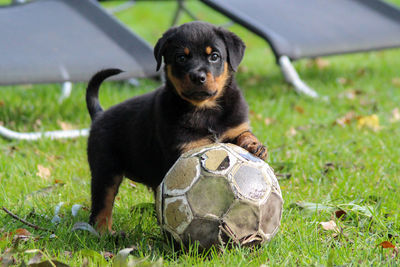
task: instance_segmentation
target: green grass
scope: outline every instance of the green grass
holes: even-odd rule
[[[392,258],[392,250],[377,246],[384,241],[390,241],[398,247],[400,230],[400,199],[399,195],[400,177],[400,121],[392,121],[392,111],[400,107],[400,49],[325,58],[330,64],[323,69],[308,59],[294,64],[306,83],[317,90],[325,98],[313,99],[296,94],[284,81],[270,50],[264,41],[239,26],[235,26],[230,29],[238,34],[248,44],[245,57],[237,74],[237,79],[250,106],[251,125],[257,137],[269,147],[270,155],[268,161],[279,174],[291,174],[290,178],[279,181],[285,202],[281,230],[270,243],[258,249],[233,248],[222,253],[215,250],[203,254],[192,251],[186,252],[173,250],[161,235],[152,209],[146,203],[154,202],[152,192],[142,185],[133,188],[127,180],[123,183],[114,208],[114,230],[126,232],[126,238],[96,237],[85,231],[70,232],[74,223],[88,220],[90,201],[90,176],[86,158],[86,139],[29,142],[0,140],[0,204],[30,222],[55,231],[55,237],[47,232],[33,229],[13,219],[4,212],[0,212],[0,253],[4,258],[8,248],[15,248],[10,252],[18,264],[33,257],[29,250],[40,249],[53,258],[73,266],[80,266],[87,260],[90,266],[107,265],[101,253],[108,252],[115,254],[122,249],[134,246],[133,255],[150,263],[162,258],[165,265],[204,266],[316,265],[400,265],[399,256]],[[0,121],[15,130],[23,131],[59,129],[63,121],[77,128],[89,126],[90,121],[84,102],[85,84],[76,84],[71,96],[61,104],[57,102],[60,92],[58,85],[8,86],[0,88]],[[119,18],[153,45],[170,24],[175,7],[172,2],[139,2],[132,8],[118,14]],[[108,107],[130,97],[150,91],[159,86],[159,81],[141,80],[141,86],[133,87],[123,83],[105,83],[100,94],[102,106]],[[228,20],[193,0],[188,6],[201,18],[214,23],[223,23]],[[295,204],[300,202],[320,203],[334,208],[317,211],[302,210]],[[323,230],[319,224],[333,219],[344,231],[335,238],[332,231]],[[362,119],[375,114],[379,119],[379,130],[360,126]],[[28,229],[32,235],[26,240],[16,240],[6,234],[20,228]],[[65,202],[60,211],[61,222],[57,225],[51,222],[56,204]],[[355,114],[343,128],[335,122],[353,110]],[[346,220],[335,219],[333,213],[339,207],[346,209]],[[42,178],[37,174],[39,165],[48,168],[51,174],[49,178]],[[70,209],[75,204],[84,205],[76,217],[72,217]],[[368,210],[373,216],[365,216]],[[56,182],[63,185],[54,186]]]

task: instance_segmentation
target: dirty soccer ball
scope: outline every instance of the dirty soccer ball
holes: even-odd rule
[[[282,214],[283,202],[279,185],[272,169],[268,164],[238,146],[230,144],[214,144],[192,150],[182,155],[168,172],[157,190],[156,203],[158,219],[162,229],[172,235],[176,241],[181,242],[186,246],[197,241],[200,248],[207,249],[213,245],[238,244],[245,246],[260,244],[269,241],[278,231]]]

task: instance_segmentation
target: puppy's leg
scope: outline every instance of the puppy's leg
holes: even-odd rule
[[[118,192],[119,187],[122,181],[123,177],[122,175],[117,175],[110,172],[101,172],[97,170],[97,171],[92,172],[92,182],[91,187],[92,199],[92,203],[90,219],[90,224],[95,225],[96,229],[101,233],[112,232],[112,211],[115,198]]]
[[[229,142],[237,145],[245,149],[259,158],[264,160],[268,155],[267,149],[257,138],[250,130],[249,123],[245,122],[224,132],[221,138],[222,142]]]
[[[248,130],[240,134],[240,135],[235,138],[234,143],[239,146],[245,149],[256,156],[263,160],[267,157],[268,153],[267,149],[257,138],[253,133]]]

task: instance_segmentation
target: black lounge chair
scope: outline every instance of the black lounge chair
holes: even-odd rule
[[[0,85],[43,83],[64,83],[63,90],[64,97],[69,94],[72,82],[87,82],[93,74],[103,68],[113,67],[122,69],[126,71],[115,79],[124,79],[157,76],[155,62],[151,47],[98,5],[95,1],[87,0],[37,0],[25,4],[5,6],[0,8],[0,54]],[[58,131],[39,133],[19,133],[0,126],[0,135],[10,139],[17,139],[34,140],[45,136],[52,138],[74,137],[87,134],[89,130]]]
[[[400,10],[394,6],[379,0],[296,0],[292,1],[272,0],[200,0],[205,4],[218,11],[263,38],[269,43],[287,81],[292,84],[297,91],[316,97],[317,93],[302,82],[291,63],[292,60],[337,54],[376,50],[389,48],[400,47]]]

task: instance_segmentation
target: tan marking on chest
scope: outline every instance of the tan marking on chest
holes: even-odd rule
[[[208,138],[203,138],[198,140],[186,143],[180,145],[179,148],[182,154],[183,153],[184,153],[195,148],[196,148],[207,145],[214,143],[213,141]]]

